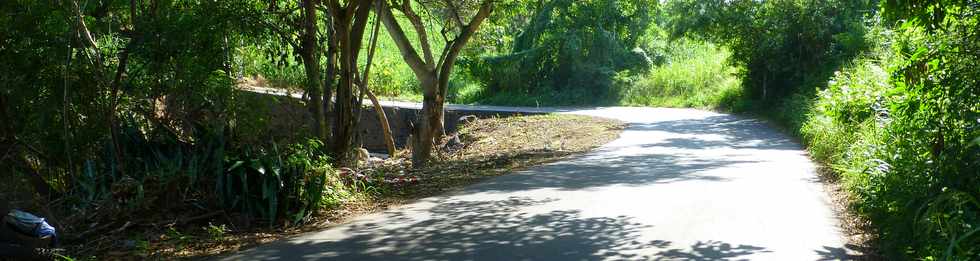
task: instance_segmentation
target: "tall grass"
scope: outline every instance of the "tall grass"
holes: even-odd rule
[[[289,56],[276,59],[272,59],[269,53],[263,50],[264,46],[245,46],[238,49],[238,53],[244,76],[262,76],[266,81],[267,87],[300,90],[305,86],[306,78],[305,70],[300,62]]]
[[[630,81],[620,85],[619,91],[620,103],[624,105],[639,106],[712,108],[729,101],[730,97],[740,95],[740,81],[735,75],[736,69],[726,62],[731,53],[712,44],[683,39],[675,41],[675,47],[668,50],[666,63],[651,69],[648,73],[642,74]]]
[[[656,56],[664,58],[660,65],[653,65],[648,71],[618,71],[612,79],[613,88],[607,90],[596,86],[583,86],[567,87],[559,91],[549,88],[535,88],[531,90],[509,90],[491,93],[480,85],[465,81],[466,85],[461,92],[466,92],[465,99],[457,99],[456,102],[527,106],[586,106],[609,105],[667,107],[730,108],[743,102],[741,82],[736,75],[737,69],[729,64],[727,60],[730,54],[727,50],[709,43],[683,38],[665,44],[670,46],[665,48]]]

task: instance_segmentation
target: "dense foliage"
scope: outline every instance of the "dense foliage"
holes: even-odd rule
[[[738,110],[753,109],[782,122],[792,131],[801,133],[814,157],[832,167],[841,177],[847,190],[855,196],[854,208],[878,228],[883,254],[891,259],[962,260],[976,259],[980,253],[980,200],[980,142],[980,91],[977,84],[977,3],[967,1],[954,4],[937,1],[883,1],[880,7],[873,1],[729,1],[723,2],[673,1],[669,4],[674,31],[687,35],[694,35],[728,47],[733,51],[730,61],[742,68],[743,85],[748,97],[727,107]]]
[[[279,224],[278,220],[303,221],[325,203],[349,197],[356,193],[336,193],[349,190],[333,170],[330,150],[310,133],[309,112],[280,110],[277,101],[236,91],[236,71],[241,72],[242,54],[257,47],[272,55],[286,54],[278,48],[296,40],[290,35],[279,35],[277,30],[288,27],[300,15],[288,14],[282,21],[267,13],[277,2],[233,1],[5,1],[0,4],[0,21],[6,25],[0,31],[0,83],[0,122],[0,178],[11,181],[0,186],[1,194],[10,206],[36,211],[42,208],[59,229],[73,235],[101,232],[111,226],[84,227],[96,223],[120,225],[144,211],[170,218],[223,209],[241,216],[246,223]]]
[[[0,58],[4,61],[0,79],[8,88],[1,89],[5,150],[13,153],[4,160],[7,173],[21,173],[31,178],[36,172],[53,186],[53,194],[72,194],[83,187],[72,183],[82,179],[84,173],[96,172],[99,179],[109,182],[122,179],[126,173],[132,178],[142,179],[146,169],[153,169],[153,159],[178,155],[208,147],[212,136],[223,134],[228,119],[234,116],[232,82],[227,76],[226,37],[240,33],[240,12],[249,9],[231,2],[175,3],[156,5],[137,16],[127,6],[104,1],[81,6],[65,0],[56,5],[31,1],[6,1],[2,5],[4,26],[0,32],[5,40],[0,48]],[[86,35],[94,37],[92,42],[86,42]],[[186,157],[179,165],[188,164]]]
[[[540,89],[557,92],[565,92],[594,97],[604,95],[612,88],[614,76],[621,71],[630,70],[642,71],[649,68],[651,62],[643,50],[639,48],[651,23],[656,2],[643,0],[589,1],[555,0],[538,2],[526,22],[515,18],[514,23],[523,27],[510,26],[519,30],[511,31],[510,53],[473,60],[468,66],[469,72],[487,86],[489,92],[500,92],[505,91],[528,92]]]
[[[850,188],[859,198],[858,209],[878,224],[885,249],[890,255],[926,259],[967,260],[980,257],[980,143],[980,86],[976,80],[980,73],[975,60],[980,56],[976,29],[979,21],[976,11],[977,2],[945,5],[926,1],[913,5],[890,2],[883,3],[883,10],[896,26],[877,37],[883,46],[867,58],[859,60],[835,77],[829,89],[821,93],[804,131],[816,156],[824,158],[842,173]]]
[[[730,61],[743,70],[744,87],[750,97],[762,100],[785,97],[805,84],[823,80],[835,68],[865,47],[863,34],[865,34],[864,17],[873,13],[870,1],[837,0],[833,1],[792,1],[788,0],[772,1],[737,0],[733,1],[702,1],[681,0],[670,1],[666,8],[674,34],[691,36],[711,41],[728,47],[732,53]]]

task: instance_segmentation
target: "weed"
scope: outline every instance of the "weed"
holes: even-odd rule
[[[223,224],[219,226],[209,223],[204,229],[208,236],[211,241],[223,241],[228,231],[227,227]]]

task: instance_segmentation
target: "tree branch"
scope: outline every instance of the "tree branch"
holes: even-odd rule
[[[461,27],[464,25],[458,11],[458,8],[454,5],[452,0],[444,0],[450,12],[454,17],[457,24],[457,26]]]
[[[402,28],[398,23],[386,2],[382,0],[383,6],[379,10],[381,11],[380,18],[396,45],[402,55],[403,58],[416,75],[416,76],[421,77],[430,71],[424,62],[410,42]]]
[[[91,34],[85,22],[77,1],[73,0],[70,3],[71,12],[74,14],[77,20],[77,30],[80,37],[87,46],[87,52],[94,63],[99,70],[104,67],[99,50],[98,51],[98,46]],[[103,75],[99,75],[100,80]]]
[[[453,39],[450,46],[440,62],[439,78],[440,86],[446,87],[448,82],[451,71],[460,52],[465,45],[477,30],[484,20],[489,16],[492,11],[493,0],[484,0],[479,10],[466,27],[462,28],[460,35]]]
[[[430,67],[431,71],[434,62],[426,28],[422,22],[421,17],[417,15],[411,7],[411,1],[407,0],[404,0],[402,6],[399,10],[403,12],[414,28],[418,36],[419,43],[422,50],[426,65]]]

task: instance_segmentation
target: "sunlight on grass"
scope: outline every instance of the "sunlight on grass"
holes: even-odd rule
[[[681,49],[676,53],[670,55],[671,59],[664,64],[653,68],[647,73],[639,76],[630,83],[621,87],[620,92],[622,105],[640,106],[714,108],[725,102],[727,96],[738,95],[740,88],[740,82],[735,75],[736,70],[726,62],[730,53],[713,45],[680,40],[678,44],[689,46]]]

